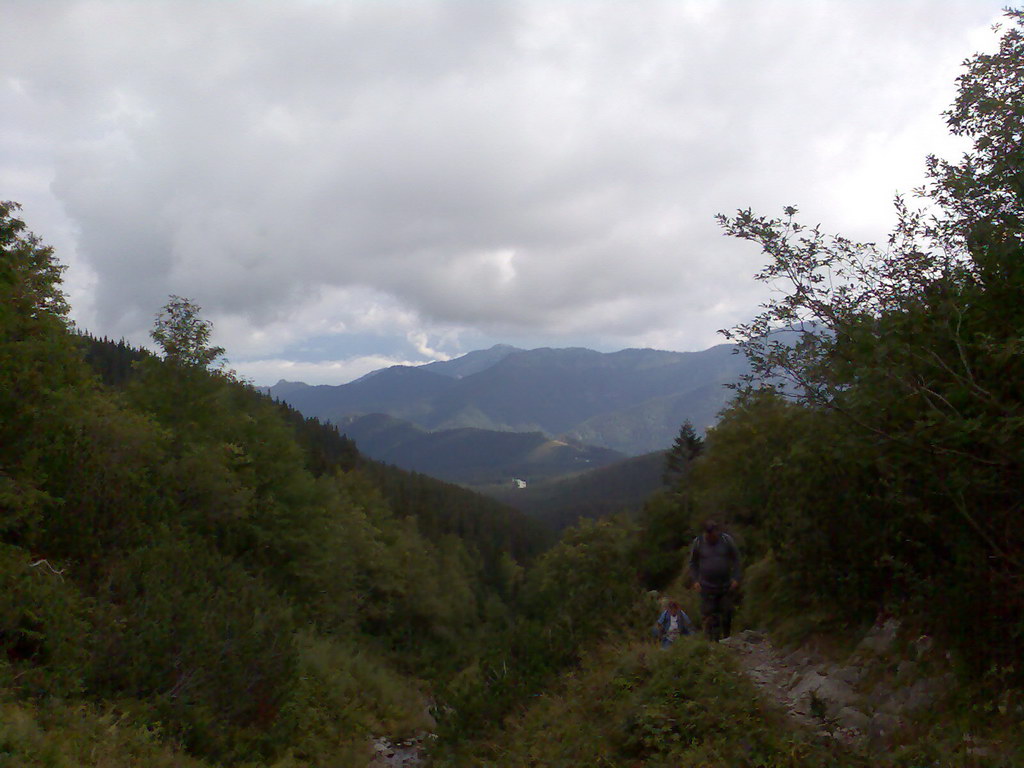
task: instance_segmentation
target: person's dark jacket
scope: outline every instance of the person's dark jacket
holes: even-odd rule
[[[740,581],[741,571],[741,560],[739,550],[732,538],[727,533],[719,533],[718,541],[713,544],[709,542],[703,534],[697,536],[691,547],[689,570],[692,581],[700,584],[701,590],[713,593],[728,591],[731,581]]]

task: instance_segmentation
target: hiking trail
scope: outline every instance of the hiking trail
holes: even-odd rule
[[[911,646],[914,658],[900,658],[891,654],[900,628],[898,620],[890,619],[873,626],[844,663],[830,660],[807,648],[798,648],[784,652],[775,648],[766,633],[750,630],[742,631],[721,642],[735,652],[742,671],[767,698],[782,708],[795,723],[846,744],[866,743],[872,748],[883,748],[913,715],[934,706],[956,683],[951,671],[935,674],[944,665],[936,664],[931,638],[922,635]]]

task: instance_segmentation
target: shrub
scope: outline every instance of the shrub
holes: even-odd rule
[[[32,561],[27,552],[13,546],[0,544],[0,643],[9,684],[15,681],[18,690],[33,696],[57,695],[63,696],[78,692],[89,661],[87,645],[83,640],[89,637],[90,621],[89,604],[72,583],[64,578],[60,564],[44,560]]]

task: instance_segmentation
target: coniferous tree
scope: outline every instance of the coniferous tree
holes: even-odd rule
[[[663,480],[666,485],[675,485],[681,482],[687,474],[692,463],[700,454],[703,448],[704,440],[696,431],[692,423],[687,419],[681,427],[678,435],[675,439],[672,448],[666,453],[665,466]]]

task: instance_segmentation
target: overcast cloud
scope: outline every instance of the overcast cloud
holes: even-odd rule
[[[921,183],[926,153],[955,154],[940,113],[952,102],[960,61],[992,43],[1001,3],[982,0],[717,1],[481,0],[307,2],[77,2],[0,0],[0,198],[23,202],[26,222],[70,265],[66,284],[78,323],[93,332],[144,343],[154,315],[170,293],[191,297],[203,307],[236,370],[262,384],[282,378],[336,384],[393,362],[441,359],[501,341],[527,346],[704,348],[720,341],[715,331],[751,317],[765,294],[750,278],[762,261],[754,247],[721,237],[712,215],[749,206],[769,214],[796,203],[809,221],[857,237],[881,240],[893,222],[891,197]]]

